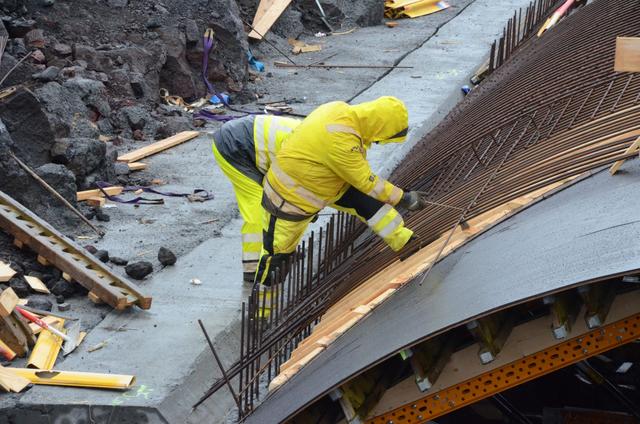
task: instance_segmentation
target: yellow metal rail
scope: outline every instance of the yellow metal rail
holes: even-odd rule
[[[404,424],[423,423],[509,389],[588,358],[631,342],[640,337],[640,313],[638,313],[535,353],[467,380],[461,383],[430,394],[419,400],[404,405],[387,413],[377,416],[366,421],[369,424]]]

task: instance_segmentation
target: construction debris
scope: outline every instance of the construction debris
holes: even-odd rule
[[[60,350],[62,346],[62,339],[49,331],[42,331],[39,336],[27,363],[27,367],[48,370],[52,369],[57,359]],[[49,325],[49,328],[55,328],[59,331],[64,331],[64,320],[59,319],[55,324]]]
[[[19,299],[18,297],[12,288],[6,288],[0,295],[0,316],[5,317],[9,316],[12,312],[17,304]]]
[[[0,262],[0,282],[5,283],[3,282],[8,282],[16,273],[9,265],[1,261]]]
[[[33,290],[36,292],[45,294],[49,294],[51,292],[50,291],[46,286],[39,278],[31,276],[25,276],[24,278],[31,288]]]
[[[106,187],[102,189],[95,189],[82,191],[77,193],[77,201],[85,201],[97,198],[98,197],[103,197],[105,193],[111,196],[119,195],[123,192],[124,188],[120,186],[113,186],[111,187]]]
[[[0,386],[4,391],[18,393],[24,390],[31,382],[26,378],[16,374],[10,369],[4,367],[0,365]]]
[[[321,51],[323,47],[319,44],[310,45],[300,40],[289,38],[288,42],[292,47],[292,53],[297,55],[298,54],[304,53]]]
[[[4,368],[8,371],[29,381],[34,384],[93,388],[123,390],[128,389],[135,384],[135,376],[131,375],[106,374],[96,373],[52,370],[46,371],[24,368]]]
[[[249,38],[262,39],[280,16],[290,4],[292,0],[261,0],[252,24],[252,30],[249,34]]]
[[[445,1],[433,0],[387,0],[385,3],[385,17],[393,19],[396,19],[405,17],[414,18],[438,12],[451,6]]]
[[[146,296],[132,283],[115,274],[97,259],[85,254],[85,250],[68,239],[45,222],[5,194],[0,191],[0,204],[4,207],[0,208],[0,228],[11,234],[38,254],[38,261],[44,265],[53,264],[62,272],[68,274],[70,278],[84,286],[88,290],[93,291],[114,308],[123,309],[135,304],[144,309],[148,309],[151,304],[151,298]]]

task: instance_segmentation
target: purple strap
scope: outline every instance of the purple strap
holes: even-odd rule
[[[123,188],[123,192],[132,192],[140,190],[147,193],[151,193],[169,197],[185,197],[192,201],[206,201],[214,199],[214,195],[203,189],[196,189],[191,193],[186,193],[164,192],[149,187],[141,186],[127,186]],[[140,204],[157,205],[164,204],[164,199],[151,199],[138,196],[133,199],[126,200],[118,196],[110,195],[103,189],[113,186],[111,184],[101,181],[95,183],[96,185],[108,200],[115,202],[126,204]]]

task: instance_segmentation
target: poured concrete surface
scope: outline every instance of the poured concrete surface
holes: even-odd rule
[[[166,198],[164,206],[140,206],[120,205],[107,211],[113,220],[103,225],[109,232],[103,241],[93,240],[97,246],[131,261],[150,260],[156,269],[154,274],[139,284],[154,297],[150,311],[112,312],[92,330],[78,351],[56,365],[58,369],[133,374],[138,378],[136,387],[125,393],[94,390],[38,386],[19,397],[0,397],[0,421],[49,423],[66,417],[72,422],[99,418],[111,422],[222,422],[233,403],[225,387],[194,412],[190,407],[220,375],[195,320],[203,319],[227,367],[237,358],[240,303],[248,296],[248,288],[241,283],[239,222],[231,186],[213,160],[208,138],[203,136],[145,160],[150,176],[168,181],[159,190],[187,192],[199,187],[214,192],[215,200],[194,204],[180,198]],[[367,70],[348,71],[304,70],[294,71],[268,67],[276,55],[264,61],[274,77],[265,79],[270,98],[307,96],[306,102],[296,107],[300,112],[308,112],[318,105],[335,99],[363,101],[382,95],[395,95],[407,103],[412,130],[405,146],[374,147],[370,157],[374,170],[386,174],[402,155],[461,98],[460,87],[487,56],[491,42],[497,37],[515,8],[528,5],[528,1],[455,0],[449,10],[414,20],[402,20],[394,30],[383,26],[360,29],[351,34],[320,39],[326,45],[322,53],[304,60],[310,61],[337,52],[331,63],[409,63],[415,69],[403,71]],[[158,248],[164,245],[180,255],[176,266],[160,270],[156,257]],[[108,345],[90,354],[88,348],[106,340]],[[201,279],[203,285],[193,286],[189,281],[193,278]],[[206,131],[214,130],[220,124],[210,124]]]
[[[640,180],[640,163],[636,160],[625,163],[625,172],[612,177],[605,171],[581,181],[511,217],[465,245],[439,262],[421,285],[419,277],[406,285],[341,336],[269,397],[245,422],[249,424],[281,422],[364,370],[431,336],[502,308],[581,284],[636,273],[640,270],[640,221],[637,216],[640,200],[635,194]]]

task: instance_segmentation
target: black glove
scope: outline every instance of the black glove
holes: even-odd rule
[[[423,203],[419,193],[415,191],[410,191],[408,192],[404,192],[403,196],[398,205],[405,208],[410,211],[414,211],[419,210],[425,207],[424,201]]]

